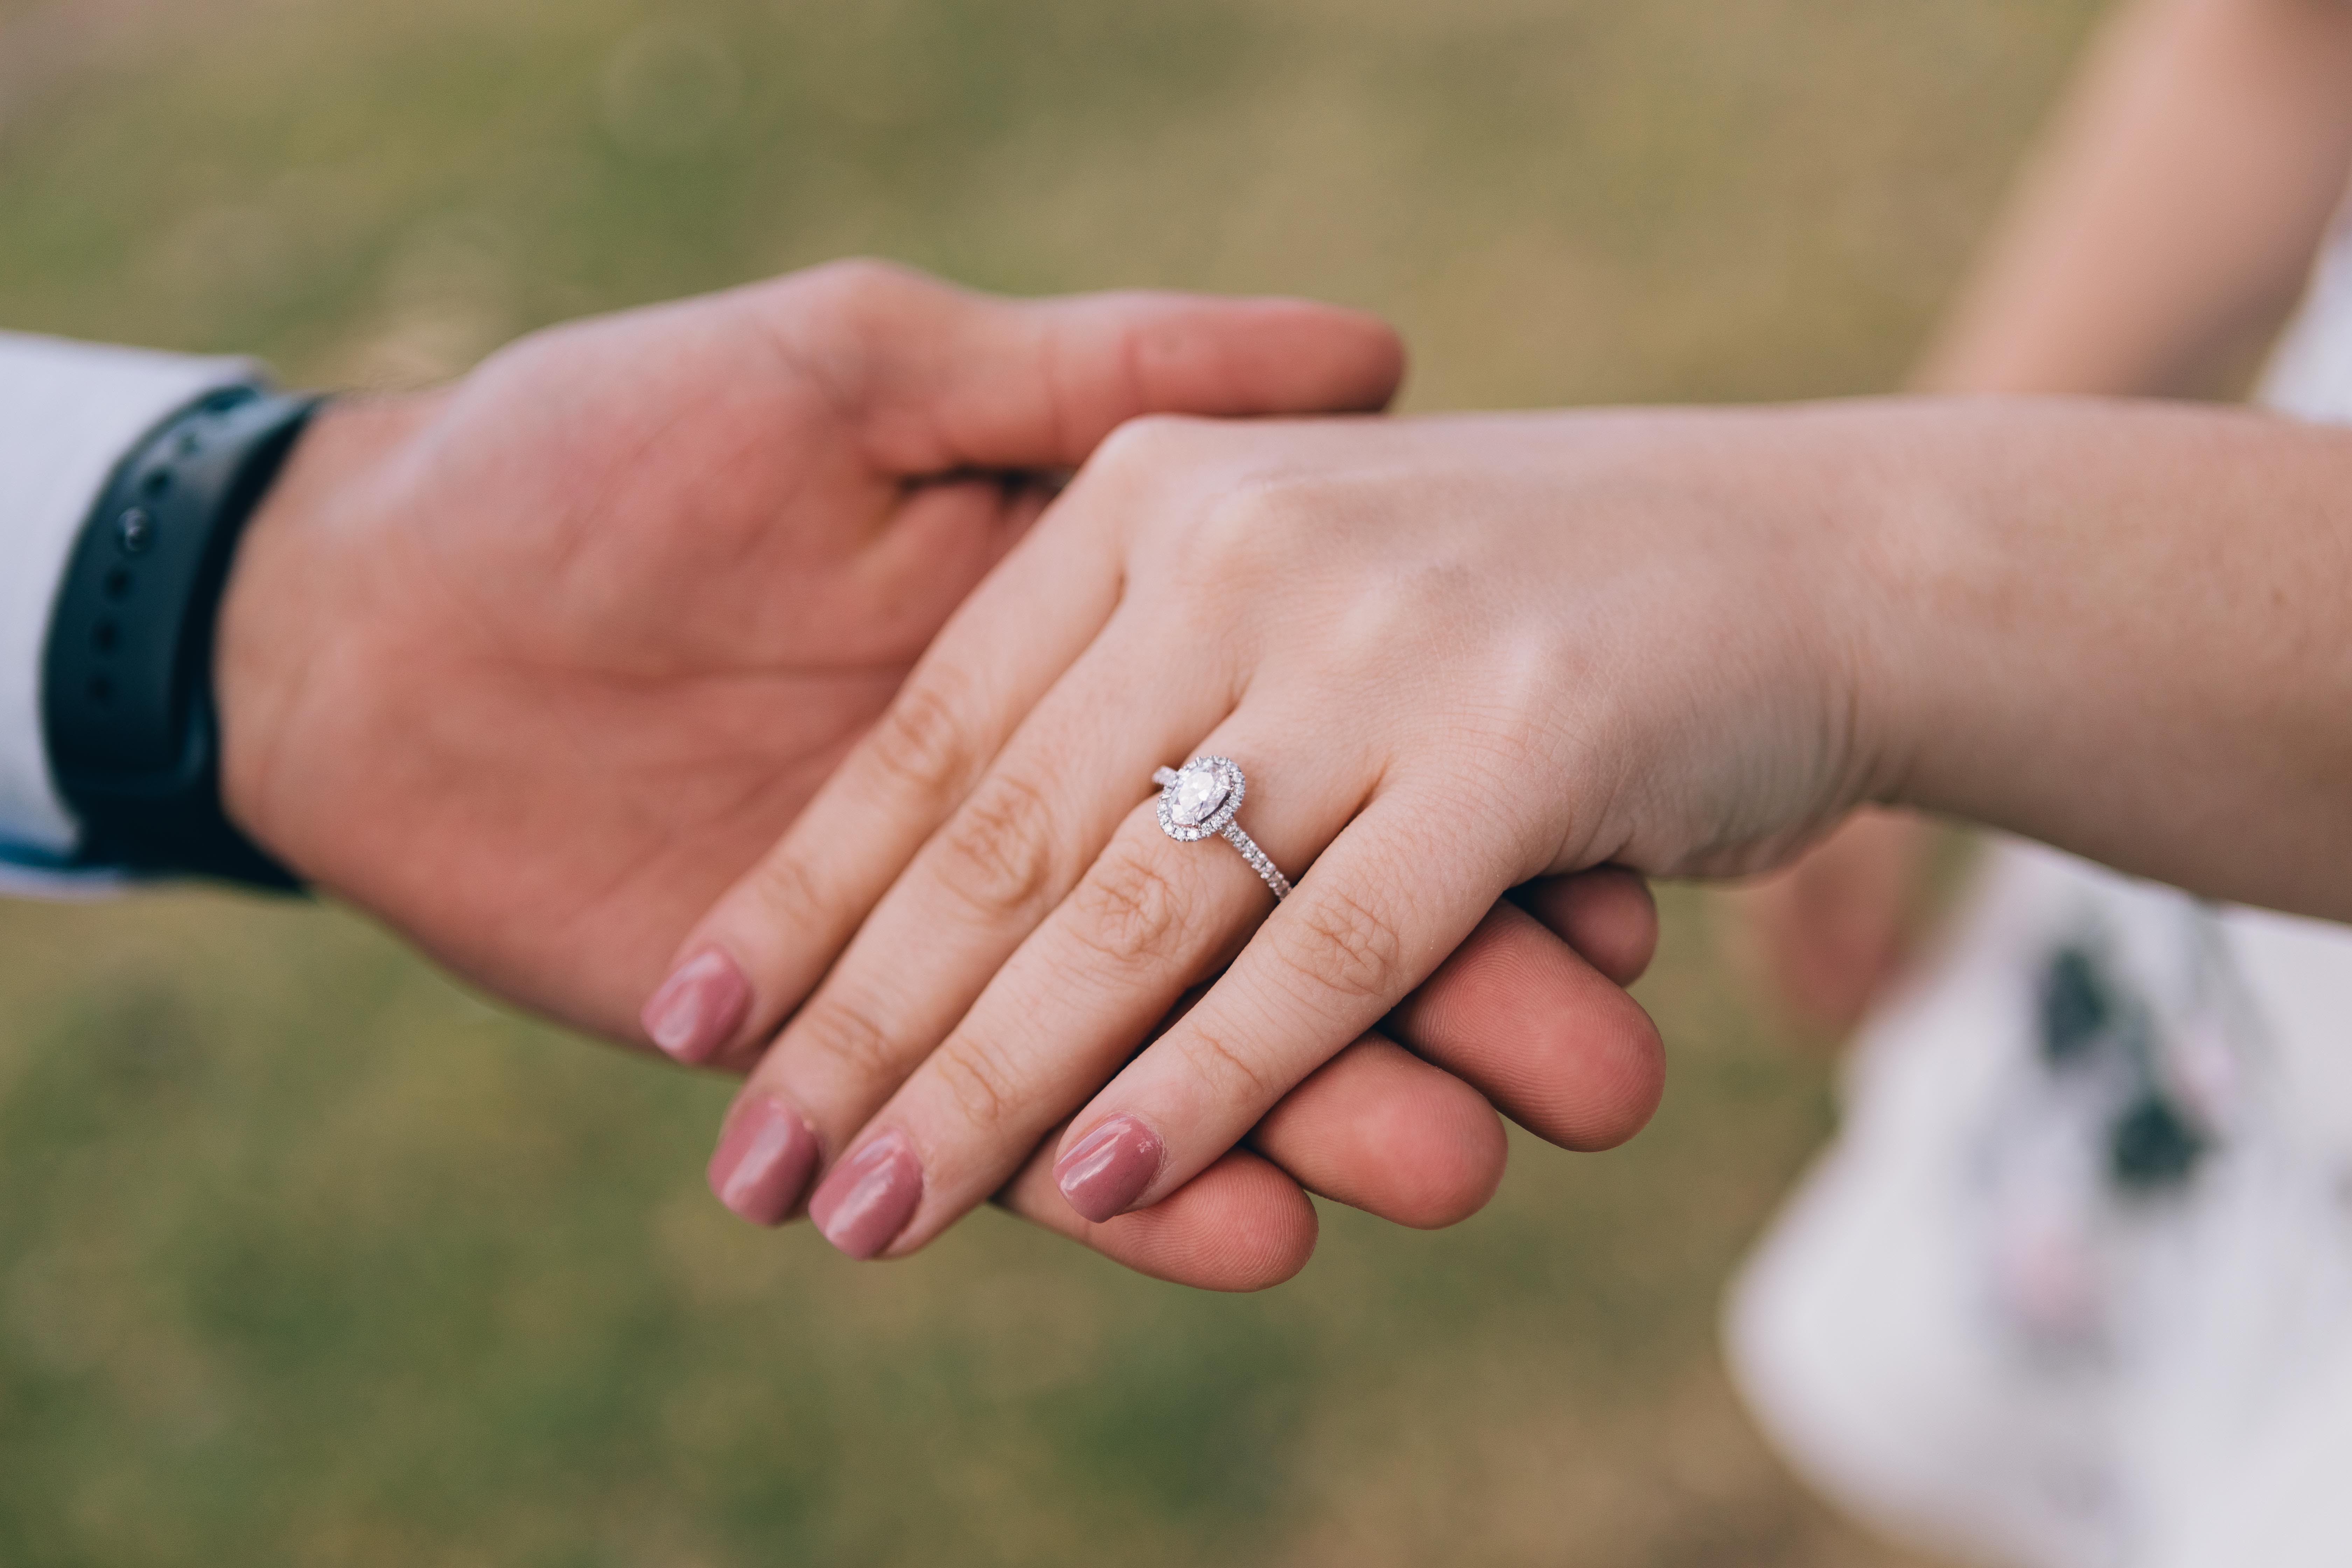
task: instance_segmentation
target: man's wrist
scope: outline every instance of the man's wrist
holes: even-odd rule
[[[415,426],[426,399],[339,399],[321,407],[250,520],[224,587],[214,651],[213,677],[220,727],[220,791],[223,812],[248,838],[308,880],[315,875],[316,847],[304,841],[299,824],[323,815],[300,808],[300,782],[316,772],[301,765],[306,746],[332,742],[331,729],[305,722],[305,685],[339,638],[350,636],[367,603],[373,542],[380,536],[366,520],[384,458]]]

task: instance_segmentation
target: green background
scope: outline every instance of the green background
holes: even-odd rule
[[[1411,1234],[1328,1205],[1320,1255],[1299,1280],[1257,1298],[1224,1299],[1145,1281],[990,1213],[908,1264],[852,1267],[809,1235],[740,1228],[703,1194],[698,1170],[727,1089],[574,1041],[472,999],[347,913],[186,892],[90,907],[0,905],[0,1564],[1326,1563],[1894,1563],[1794,1487],[1738,1415],[1713,1349],[1725,1276],[1828,1123],[1827,1069],[1756,1013],[1720,970],[1698,894],[1669,891],[1664,953],[1643,991],[1670,1044],[1671,1088],[1658,1121],[1623,1152],[1573,1157],[1523,1139],[1490,1210],[1446,1234]],[[2092,19],[2086,0],[0,0],[0,324],[181,348],[260,353],[301,383],[393,386],[432,381],[535,324],[867,250],[1020,292],[1138,283],[1323,294],[1389,313],[1414,342],[1413,407],[1826,395],[1896,384]]]

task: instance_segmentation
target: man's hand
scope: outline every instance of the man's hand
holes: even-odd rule
[[[380,914],[444,963],[493,990],[601,1035],[634,1037],[635,1010],[693,917],[774,837],[883,706],[940,623],[1034,517],[1051,481],[1125,418],[1156,408],[1233,414],[1380,406],[1397,383],[1402,353],[1388,330],[1357,314],[1302,304],[1112,295],[1035,304],[992,300],[872,263],[846,263],[716,296],[571,325],[520,341],[446,392],[328,407],[244,541],[222,618],[218,666],[227,809],[256,839],[325,889]]]

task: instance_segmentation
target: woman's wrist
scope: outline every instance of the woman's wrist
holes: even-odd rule
[[[1783,619],[1801,653],[1790,668],[1811,687],[1799,709],[1815,731],[1799,744],[1822,759],[1812,771],[1818,795],[1801,806],[1808,833],[1823,829],[1861,804],[1902,804],[1913,791],[1925,742],[1921,723],[1939,667],[1950,655],[1940,644],[1948,629],[1920,613],[1957,574],[1954,556],[1969,540],[1966,498],[1954,493],[1933,453],[1924,405],[1917,399],[1876,397],[1757,411],[1770,426],[1763,467],[1736,447],[1729,456],[1749,476],[1770,476],[1776,495],[1752,504],[1778,515],[1773,543],[1799,558],[1749,590],[1776,582],[1794,588],[1776,616],[1759,616],[1753,605],[1727,612],[1747,620]]]
[[[1951,418],[1952,402],[1899,396],[1846,405],[1823,468],[1832,476],[1824,510],[1828,547],[1843,557],[1843,595],[1830,621],[1843,654],[1856,790],[1843,805],[1918,805],[1935,788],[1937,726],[1949,708],[1946,688],[1965,656],[1955,644],[1963,618],[1953,615],[1954,602],[1982,572],[1972,558],[1984,545],[1980,504]]]

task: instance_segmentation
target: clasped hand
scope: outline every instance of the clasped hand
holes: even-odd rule
[[[1660,873],[1743,869],[1780,858],[1867,788],[1866,747],[1831,721],[1852,708],[1827,607],[1851,585],[1822,566],[1811,512],[1755,504],[1756,476],[1802,459],[1801,416],[1612,415],[1235,423],[1162,418],[1126,426],[949,623],[891,706],[760,864],[683,944],[680,980],[745,998],[663,1042],[690,1060],[776,1037],[751,1075],[713,1175],[723,1195],[753,1218],[778,1219],[802,1200],[834,1245],[858,1258],[909,1253],[995,1192],[1055,1185],[1087,1222],[1150,1212],[1202,1175],[1313,1077],[1392,1032],[1445,1062],[1444,999],[1415,995],[1517,886],[1609,864]],[[1621,991],[1591,972],[1550,999],[1573,1025],[1515,1040],[1518,1070],[1483,1080],[1500,1108],[1553,1142],[1591,1149],[1624,1139],[1650,1115],[1661,1088],[1656,1040]],[[1149,804],[1153,770],[1204,752],[1235,759],[1249,777],[1244,828],[1298,884],[1283,903],[1223,844],[1174,842]]]
[[[1238,666],[1200,646],[1093,717],[1100,739],[1032,837],[957,829],[879,921],[866,919],[939,824],[1021,806],[992,777],[998,752],[1108,613],[1120,537],[1096,531],[1108,486],[1155,487],[1144,458],[1173,434],[1146,426],[1091,470],[1014,571],[988,575],[1103,438],[1138,416],[1343,413],[1382,405],[1402,366],[1393,334],[1358,314],[1297,303],[1119,294],[1037,303],[1001,301],[862,262],[547,331],[515,343],[446,390],[331,404],[247,531],[223,605],[215,674],[223,717],[225,805],[245,829],[316,886],[374,914],[485,988],[597,1033],[627,1039],[672,954],[740,940],[743,984],[702,975],[651,1015],[677,1053],[761,1076],[751,1104],[797,1106],[792,1123],[734,1117],[731,1199],[758,1219],[782,1218],[811,1177],[898,1146],[938,1161],[921,1227],[874,1242],[904,1250],[982,1195],[1143,1270],[1213,1287],[1262,1286],[1297,1270],[1315,1240],[1309,1188],[1412,1225],[1447,1224],[1484,1204],[1505,1158],[1495,1103],[1571,1142],[1613,1137],[1655,1096],[1656,1037],[1619,988],[1647,963],[1655,916],[1639,880],[1619,871],[1535,884],[1489,908],[1442,971],[1434,950],[1397,965],[1431,977],[1377,1036],[1370,992],[1349,1005],[1347,1047],[1285,1095],[1268,1079],[1184,1125],[1168,1120],[1155,1207],[1096,1225],[1056,1191],[1042,1136],[1111,1071],[1179,992],[1241,945],[1254,879],[1202,854],[1171,894],[1201,900],[1115,977],[1094,957],[1067,974],[1052,1027],[1027,1031],[1004,1059],[1008,1092],[1034,1084],[1038,1099],[960,1133],[901,1115],[970,1059],[964,1046],[919,1072],[983,986],[1074,886],[1160,761],[1182,759],[1180,716]],[[1297,870],[1326,787],[1289,752],[1265,751],[1262,832]],[[923,927],[949,842],[982,849],[1026,888]],[[903,695],[909,668],[982,579],[992,583]],[[696,918],[756,862],[761,868],[695,933]],[[848,823],[870,838],[811,858]],[[887,1119],[857,1134],[913,1073]],[[1622,1079],[1594,1112],[1593,1082]],[[1108,1032],[1066,1038],[1082,1016]]]

